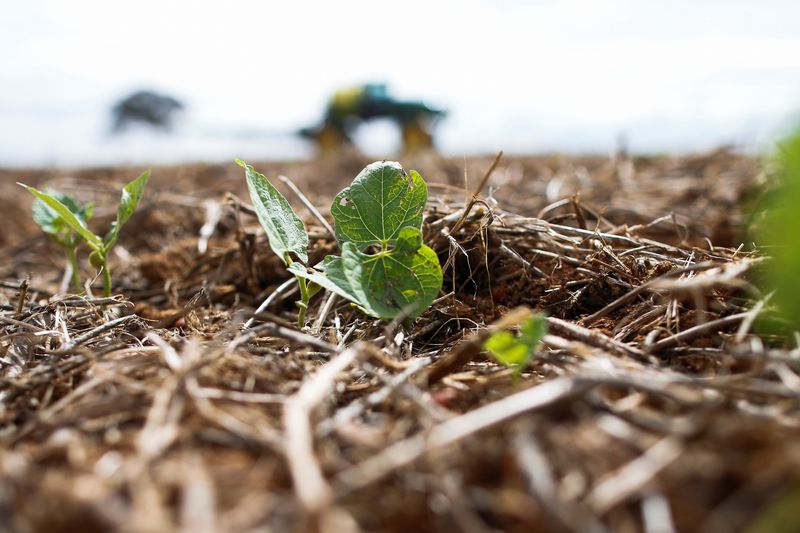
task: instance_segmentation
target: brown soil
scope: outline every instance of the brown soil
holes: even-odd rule
[[[30,217],[31,197],[14,182],[55,188],[97,203],[95,226],[104,229],[113,217],[120,184],[138,175],[140,168],[0,170],[0,206],[5,227],[0,235],[0,531],[326,530],[423,531],[733,531],[776,526],[797,501],[800,478],[800,365],[786,338],[758,336],[750,330],[764,296],[755,283],[763,259],[741,247],[746,211],[763,180],[759,162],[724,150],[692,157],[504,157],[460,228],[450,231],[493,158],[450,160],[431,155],[401,161],[427,178],[430,195],[425,221],[426,242],[437,251],[446,273],[442,296],[408,328],[367,318],[345,302],[320,295],[312,302],[307,329],[297,330],[293,289],[274,294],[288,278],[246,205],[243,171],[233,164],[155,168],[142,205],[126,227],[111,263],[115,297],[101,299],[98,279],[87,297],[60,293],[64,263],[59,249],[38,232]],[[550,334],[520,377],[487,357],[479,346],[490,330],[518,324],[528,308],[548,312]],[[271,179],[285,173],[326,215],[331,198],[369,161],[352,156],[336,161],[255,164]],[[285,187],[284,191],[308,221],[312,262],[336,250],[336,242]],[[245,323],[259,304],[272,294],[272,303],[249,329]]]

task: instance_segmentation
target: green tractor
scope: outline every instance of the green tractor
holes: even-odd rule
[[[329,101],[321,124],[300,130],[300,135],[316,142],[322,153],[331,153],[346,145],[353,144],[353,135],[358,126],[364,122],[375,119],[387,118],[395,122],[401,130],[404,152],[416,152],[433,148],[434,143],[431,130],[436,121],[445,115],[445,111],[432,108],[420,101],[405,101],[397,100],[389,95],[385,84],[367,84],[362,86],[348,88],[337,91]]]

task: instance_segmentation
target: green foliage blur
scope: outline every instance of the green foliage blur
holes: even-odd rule
[[[774,292],[770,302],[770,307],[774,307],[779,312],[763,315],[759,321],[759,330],[772,333],[787,333],[791,331],[800,331],[800,128],[796,132],[779,145],[773,160],[775,168],[771,190],[764,196],[765,208],[755,230],[756,242],[761,251],[772,258],[762,278],[763,289]]]
[[[547,318],[542,314],[535,314],[520,325],[520,330],[516,335],[506,331],[496,331],[483,344],[484,349],[488,352],[500,363],[513,369],[517,375],[523,370],[534,355],[538,345],[547,332]]]

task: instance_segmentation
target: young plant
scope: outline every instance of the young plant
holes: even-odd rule
[[[427,188],[421,176],[415,170],[407,173],[396,162],[376,162],[366,167],[355,179],[351,185],[336,196],[330,210],[335,220],[335,234],[342,250],[342,256],[329,256],[313,269],[308,266],[307,252],[308,240],[302,223],[283,197],[265,178],[243,163],[239,162],[245,169],[251,196],[256,207],[256,212],[270,240],[270,245],[300,282],[302,326],[305,318],[304,312],[313,289],[325,288],[353,302],[367,314],[384,319],[393,319],[401,315],[411,320],[428,308],[440,291],[442,284],[442,270],[435,252],[422,243],[422,217],[427,198]],[[294,253],[299,260],[292,262],[289,252]]]
[[[80,235],[60,216],[56,210],[49,206],[42,200],[37,198],[33,204],[32,215],[34,220],[45,233],[57,244],[64,249],[71,273],[71,278],[74,290],[79,294],[82,290],[76,250],[81,241]],[[90,202],[84,205],[71,196],[55,191],[47,191],[48,195],[62,203],[77,219],[85,225],[92,217],[94,204]]]
[[[774,292],[769,304],[778,312],[761,314],[757,323],[762,331],[775,333],[800,330],[800,212],[797,207],[800,203],[800,128],[794,134],[780,143],[774,162],[776,169],[771,189],[765,197],[764,207],[753,219],[761,219],[754,232],[756,241],[771,258],[762,276],[761,282],[765,289]]]
[[[342,252],[341,257],[328,256],[316,270],[292,266],[292,271],[354,302],[366,313],[379,318],[393,319],[401,315],[412,320],[429,307],[440,291],[442,284],[442,270],[437,256],[433,250],[423,244],[421,228],[423,213],[427,200],[427,187],[421,176],[415,171],[405,172],[397,162],[377,162],[367,166],[355,179],[351,185],[336,196],[331,207],[331,213],[335,221],[335,230]]]
[[[286,199],[267,179],[264,175],[258,172],[251,166],[238,159],[236,163],[245,169],[245,175],[250,196],[258,219],[265,231],[271,249],[289,269],[297,259],[305,264],[309,261],[307,252],[309,242],[303,221],[296,214]],[[319,287],[310,287],[304,278],[296,275],[301,295],[301,300],[295,303],[299,306],[298,327],[304,327],[309,300],[318,291]],[[294,253],[295,259],[291,258]]]
[[[508,331],[496,331],[484,343],[483,347],[488,352],[500,363],[513,369],[517,375],[524,369],[534,354],[537,346],[547,332],[547,321],[544,315],[538,314],[532,316],[520,325],[520,332],[515,335]]]
[[[118,240],[121,228],[129,219],[135,210],[139,202],[150,175],[150,171],[146,171],[137,178],[124,186],[117,210],[117,216],[106,235],[102,238],[89,230],[84,220],[74,214],[72,210],[56,196],[19,183],[39,200],[56,213],[60,219],[59,223],[69,227],[79,236],[83,239],[92,250],[89,256],[89,263],[95,268],[102,271],[104,283],[104,294],[109,297],[111,293],[111,279],[108,264],[108,254]]]

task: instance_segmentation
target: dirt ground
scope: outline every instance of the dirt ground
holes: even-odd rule
[[[754,252],[744,227],[768,169],[753,158],[722,150],[694,156],[628,157],[504,156],[458,228],[453,230],[494,156],[451,159],[430,155],[400,159],[405,168],[419,170],[430,187],[424,226],[426,241],[438,254],[446,276],[442,293],[429,310],[407,327],[371,319],[341,300],[322,293],[312,303],[306,328],[296,329],[296,292],[249,209],[243,170],[234,164],[155,167],[142,204],[125,229],[110,262],[114,297],[102,298],[99,279],[81,297],[63,292],[64,256],[31,222],[31,196],[14,182],[54,188],[97,203],[92,226],[101,231],[113,220],[120,185],[141,173],[142,168],[0,170],[0,531],[728,531],[796,531],[800,514],[800,366],[795,339],[753,333],[753,322],[770,305],[758,281],[765,258]],[[327,217],[330,201],[370,160],[351,156],[336,160],[256,163],[307,219],[312,264],[338,248],[334,239],[277,177],[285,174]],[[519,377],[487,357],[480,344],[491,330],[517,325],[530,308],[548,313],[549,332],[535,357]],[[269,306],[248,326],[255,309],[269,296]],[[83,280],[95,275],[83,260]]]

